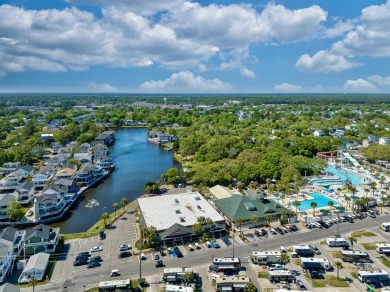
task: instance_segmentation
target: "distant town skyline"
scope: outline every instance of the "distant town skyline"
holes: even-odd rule
[[[4,0],[0,6],[0,93],[25,92],[157,93],[390,93],[390,0],[345,0],[337,2],[326,0],[225,1],[147,0],[57,0],[43,1],[21,0]]]

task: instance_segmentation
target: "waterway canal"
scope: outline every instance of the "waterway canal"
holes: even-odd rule
[[[95,187],[90,189],[83,194],[75,204],[69,214],[65,216],[63,222],[56,223],[51,225],[61,227],[61,233],[85,232],[99,219],[103,211],[109,213],[113,212],[112,205],[116,203],[120,204],[121,199],[126,197],[129,202],[133,201],[144,193],[144,188],[145,184],[148,180],[155,181],[168,169],[172,167],[180,167],[180,164],[174,160],[172,151],[167,151],[156,145],[148,143],[147,128],[122,128],[116,131],[116,141],[111,147],[111,156],[116,166],[115,169],[108,177]],[[93,199],[97,200],[98,206],[90,207],[86,207],[87,203]]]

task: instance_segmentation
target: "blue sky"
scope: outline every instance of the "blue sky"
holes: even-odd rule
[[[265,1],[249,1],[129,0],[10,0],[0,2],[0,92],[75,92],[172,93],[266,93],[327,92],[390,93],[390,0],[375,0],[309,1],[305,0]]]

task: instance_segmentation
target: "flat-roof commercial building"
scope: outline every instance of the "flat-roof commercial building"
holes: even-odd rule
[[[141,224],[147,227],[155,227],[161,241],[168,245],[190,241],[197,236],[191,227],[196,224],[199,217],[210,218],[213,222],[213,226],[204,226],[204,228],[208,228],[211,233],[222,233],[226,232],[226,223],[224,218],[197,192],[186,193],[160,196],[138,199],[139,206],[141,211]]]

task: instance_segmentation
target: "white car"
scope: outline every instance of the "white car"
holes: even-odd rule
[[[132,248],[131,245],[127,244],[123,244],[119,246],[119,250],[122,251],[128,250]]]
[[[90,252],[99,252],[103,250],[103,248],[99,246],[94,246],[96,247],[92,247],[90,250]]]

